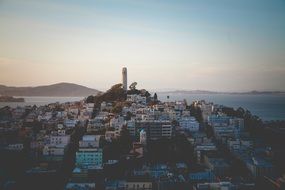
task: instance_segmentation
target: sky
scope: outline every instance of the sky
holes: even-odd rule
[[[121,82],[121,67],[128,67],[128,82],[138,82],[138,88],[143,88],[151,90],[198,90],[231,91],[268,90],[285,90],[285,0],[153,0],[62,0],[0,0],[0,84],[11,86],[30,86],[47,85],[62,82],[69,82],[83,85],[104,91],[114,84]]]

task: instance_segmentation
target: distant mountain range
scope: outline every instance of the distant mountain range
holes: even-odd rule
[[[158,93],[168,94],[166,93],[173,94],[230,94],[250,95],[256,95],[261,94],[259,95],[269,94],[267,95],[274,94],[285,94],[285,91],[257,91],[239,92],[219,92],[215,91],[197,90],[177,90],[173,91],[163,91]]]
[[[92,95],[96,95],[99,91],[95,89],[88,88],[84,86],[71,83],[58,83],[56,84],[43,86],[31,87],[11,87],[3,85],[0,85],[0,95],[5,96],[47,96],[72,97],[80,97]]]
[[[99,93],[100,91],[95,89],[89,88],[84,86],[71,83],[58,83],[56,84],[48,85],[44,86],[30,87],[14,87],[2,85],[0,85],[0,96],[50,96],[57,97],[55,96],[62,97],[85,97],[91,95],[95,95]],[[256,95],[261,94],[259,95],[266,94],[285,94],[285,91],[259,91],[237,92],[220,92],[216,91],[198,90],[172,90],[167,91],[161,91],[158,93],[163,94],[240,94],[249,95],[251,94]]]

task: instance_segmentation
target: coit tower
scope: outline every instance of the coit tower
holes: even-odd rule
[[[126,92],[127,90],[127,68],[125,67],[123,67],[122,72],[122,80],[123,88]]]

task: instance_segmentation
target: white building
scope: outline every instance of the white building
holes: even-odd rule
[[[22,143],[18,143],[16,144],[10,144],[5,148],[8,150],[16,151],[20,151],[23,150],[24,147]]]
[[[111,119],[110,120],[110,127],[112,127],[117,128],[122,126],[125,125],[125,121],[124,117],[118,116],[120,117],[114,117]]]
[[[61,136],[65,136],[66,135],[66,131],[63,129],[61,129],[57,131],[57,134]]]
[[[114,140],[117,136],[115,131],[106,131],[105,134],[105,140],[109,142],[113,141],[112,140],[113,138]]]
[[[130,102],[140,104],[146,105],[146,97],[140,95],[134,94],[130,95],[127,95],[127,101]]]
[[[50,145],[65,145],[69,144],[70,140],[70,135],[51,135],[49,138],[50,141]]]
[[[179,116],[178,116],[176,111],[172,109],[171,109],[167,111],[168,115],[168,118],[171,120],[178,120]]]
[[[136,130],[135,125],[135,120],[130,120],[128,121],[127,122],[127,128],[131,137],[132,135],[134,138]]]
[[[143,128],[140,132],[140,143],[144,145],[146,145],[147,141],[147,135],[144,129]]]
[[[25,108],[23,107],[17,107],[13,109],[12,112],[12,117],[16,119],[18,119],[22,117],[25,112]]]
[[[213,110],[213,104],[211,103],[207,103],[203,101],[202,100],[200,107],[202,113],[202,117],[204,121],[207,121],[208,120],[208,116],[210,116],[212,114]]]
[[[80,148],[87,147],[99,148],[100,142],[100,140],[101,136],[99,135],[85,135],[81,138],[83,139],[79,141],[79,146]]]
[[[240,131],[243,131],[244,129],[244,119],[240,118],[233,118],[229,120],[230,124],[231,125],[232,125],[240,129]]]
[[[199,124],[194,117],[182,117],[179,122],[180,127],[183,129],[193,132],[199,131]]]
[[[77,182],[75,183],[70,182],[66,184],[65,189],[66,190],[78,190],[82,189],[82,190],[86,189],[91,190],[95,190],[96,184],[94,183],[79,183]]]
[[[127,181],[125,184],[125,190],[140,190],[144,189],[147,190],[151,190],[153,189],[152,185],[153,186],[151,181],[145,180],[129,180],[131,181]]]
[[[229,140],[227,141],[227,145],[230,150],[239,150],[241,146],[241,142],[240,139],[236,139],[238,140]]]
[[[40,121],[43,120],[49,121],[52,117],[52,112],[46,112],[45,114],[41,115],[38,116],[38,120]]]
[[[42,149],[44,146],[44,144],[42,140],[37,140],[39,139],[32,141],[30,143],[30,148],[33,149],[38,149],[42,150]]]
[[[101,118],[97,116],[98,117],[96,117],[93,119],[89,119],[87,127],[87,132],[97,131],[104,127],[103,120],[105,118]]]
[[[64,156],[66,145],[60,144],[62,145],[45,145],[43,149],[43,155],[46,156]]]
[[[69,108],[69,113],[74,115],[78,115],[79,113],[79,109],[77,108]]]
[[[78,120],[66,119],[64,121],[64,125],[69,128],[71,128],[75,127],[78,122]]]
[[[184,101],[176,101],[175,104],[174,109],[177,110],[182,111],[186,109],[186,105]]]
[[[90,113],[92,113],[94,109],[94,103],[89,103],[87,104],[86,105],[86,111]]]

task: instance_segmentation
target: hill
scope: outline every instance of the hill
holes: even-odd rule
[[[57,96],[62,97],[66,96],[71,97],[76,97],[94,95],[98,94],[99,91],[95,89],[88,88],[84,86],[71,83],[58,83],[56,84],[43,86],[31,87],[11,87],[3,85],[0,85],[0,95],[9,96]]]

